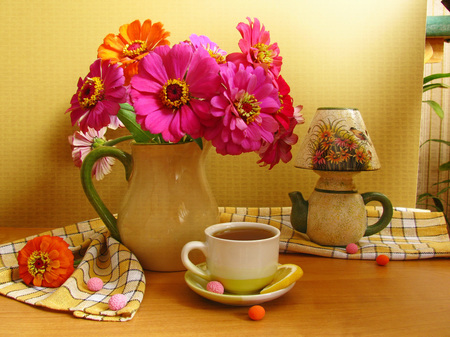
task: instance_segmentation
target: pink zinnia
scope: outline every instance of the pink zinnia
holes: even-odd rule
[[[71,102],[71,107],[65,112],[70,112],[72,124],[73,126],[77,121],[82,132],[88,132],[88,128],[93,128],[97,131],[106,126],[117,123],[116,116],[120,107],[120,103],[126,102],[127,98],[126,88],[123,86],[125,81],[123,74],[123,69],[116,65],[112,65],[107,61],[102,61],[98,58],[90,67],[90,71],[84,79],[79,78],[77,91],[73,96]]]
[[[242,63],[246,65],[261,66],[265,69],[273,74],[276,79],[279,75],[282,63],[282,57],[279,55],[280,51],[277,43],[270,44],[270,33],[266,31],[264,25],[261,26],[259,21],[256,17],[253,22],[248,16],[247,19],[250,24],[240,23],[238,24],[237,28],[243,38],[238,42],[242,53],[232,53],[227,56],[227,60],[237,64]]]
[[[78,131],[71,136],[69,136],[69,142],[72,148],[72,156],[75,166],[81,167],[83,161],[88,154],[95,148],[103,145],[106,141],[105,134],[108,128],[104,127],[98,131],[94,129],[89,128],[87,133],[85,133]],[[92,174],[98,180],[103,179],[105,175],[110,173],[112,170],[111,166],[115,163],[115,159],[111,157],[103,157],[94,164]]]
[[[218,153],[236,155],[241,153],[259,150],[263,141],[271,143],[274,139],[274,134],[278,129],[278,124],[274,117],[280,106],[277,88],[273,86],[272,77],[267,75],[261,67],[254,68],[241,65],[238,67],[232,63],[228,63],[228,67],[221,70],[221,75],[224,81],[224,87],[222,93],[211,100],[212,107],[211,112],[218,120],[217,124],[205,131],[205,138],[211,141]]]
[[[210,54],[210,56],[214,58],[218,64],[223,64],[226,62],[226,58],[227,52],[219,48],[219,46],[208,38],[209,37],[202,35],[198,36],[195,34],[193,34],[189,37],[194,49],[203,48]]]
[[[172,142],[177,142],[187,134],[194,138],[203,136],[204,123],[208,123],[212,117],[210,113],[210,100],[218,91],[221,82],[219,74],[219,66],[206,50],[200,48],[194,51],[189,44],[179,44],[172,47],[164,46],[157,47],[140,62],[138,74],[133,77],[131,83],[131,98],[137,115],[136,120],[144,129],[156,134],[161,134],[164,140]]]

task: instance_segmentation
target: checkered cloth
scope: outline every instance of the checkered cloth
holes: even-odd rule
[[[328,257],[347,259],[362,259],[375,260],[379,254],[385,254],[392,260],[404,260],[421,259],[437,257],[450,257],[450,241],[446,223],[443,214],[438,212],[425,212],[417,209],[395,208],[392,220],[388,226],[380,232],[374,235],[362,238],[357,244],[359,248],[357,254],[347,254],[345,247],[330,247],[322,246],[310,241],[307,235],[294,231],[290,223],[291,207],[265,208],[246,208],[226,207],[221,209],[221,222],[241,221],[266,223],[279,228],[281,232],[280,243],[280,252],[287,253],[303,253]],[[366,206],[369,226],[373,224],[381,217],[382,208],[375,206]]]
[[[17,258],[17,254],[27,242],[37,236],[32,236],[6,244],[0,245],[0,293],[4,295],[25,303],[57,310],[73,312],[74,316],[88,319],[106,321],[126,321],[131,319],[139,308],[145,292],[145,277],[142,267],[134,255],[124,246],[112,238],[101,220],[96,219],[38,234],[62,237],[69,245],[74,255],[75,260],[83,259],[68,280],[58,288],[51,288],[28,286],[20,279]],[[113,311],[109,309],[108,300],[115,294],[124,294],[128,301],[126,306],[121,310]],[[98,277],[104,281],[104,287],[100,291],[94,292],[87,289],[87,281],[93,277]]]
[[[39,234],[46,235],[60,236],[68,242],[76,260],[82,259],[72,276],[59,288],[49,288],[30,286],[23,283],[19,275],[17,256],[20,249],[35,235],[0,246],[0,293],[25,303],[57,310],[72,312],[77,317],[105,321],[126,321],[131,319],[139,308],[145,292],[145,276],[142,268],[135,256],[124,246],[112,238],[101,220],[94,219]],[[286,253],[303,253],[329,257],[349,259],[375,259],[378,254],[386,254],[393,260],[423,259],[437,257],[450,257],[450,242],[446,224],[442,213],[395,208],[391,224],[378,234],[362,238],[358,243],[359,249],[357,254],[347,254],[344,247],[324,247],[311,242],[306,235],[293,230],[290,221],[291,207],[265,208],[220,208],[221,222],[242,221],[267,223],[281,229],[280,251]],[[111,295],[123,293],[128,299],[127,306],[118,311],[109,310],[108,303]],[[104,288],[97,292],[89,291],[86,284],[91,277],[100,277],[104,282]],[[367,206],[368,221],[370,225],[376,222],[380,216],[381,210],[376,207]]]

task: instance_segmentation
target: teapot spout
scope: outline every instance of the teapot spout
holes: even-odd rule
[[[300,192],[296,191],[294,192],[290,192],[289,194],[292,204],[291,216],[290,217],[291,223],[294,229],[305,234],[307,229],[308,205],[308,201],[305,200]]]

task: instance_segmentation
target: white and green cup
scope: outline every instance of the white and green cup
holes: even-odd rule
[[[208,281],[216,280],[222,283],[226,291],[235,294],[249,294],[258,292],[272,281],[278,267],[279,245],[280,232],[277,228],[265,224],[249,222],[231,222],[212,225],[205,229],[206,242],[195,241],[189,242],[182,249],[181,258],[185,267],[194,274]],[[189,253],[193,250],[199,250],[206,256],[206,270],[200,268],[189,260]]]

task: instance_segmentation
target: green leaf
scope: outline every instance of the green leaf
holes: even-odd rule
[[[446,179],[448,180],[444,180],[433,184],[433,186],[434,186],[445,183],[450,183],[450,179]]]
[[[133,107],[127,103],[120,104],[121,108],[119,110],[117,115],[120,120],[130,132],[136,142],[141,143],[146,143],[151,142],[156,136],[151,133],[147,131],[142,130],[140,126],[136,121],[136,116]]]
[[[427,101],[423,101],[423,103],[427,103],[435,112],[439,117],[439,118],[443,119],[444,117],[444,112],[441,106],[436,102],[432,100],[425,100]]]
[[[425,84],[436,79],[443,78],[445,78],[450,77],[450,73],[436,73],[438,74],[434,74],[424,77],[423,82],[423,84]]]
[[[196,143],[197,143],[201,150],[203,150],[203,143],[202,138],[197,138],[192,140]]]
[[[133,106],[129,105],[131,104],[125,103],[121,103],[120,105],[121,109],[126,109],[124,110],[132,111],[133,113],[135,112]]]
[[[443,212],[444,211],[444,207],[441,201],[442,199],[434,197],[432,198],[436,208],[439,212]]]
[[[450,169],[450,161],[448,162],[447,162],[443,164],[442,163],[439,167],[439,171],[449,171]]]
[[[437,193],[437,197],[438,196],[442,194],[447,192],[450,188],[449,186],[448,186],[444,188]]]
[[[441,139],[429,139],[427,140],[423,143],[420,145],[422,146],[429,142],[435,142],[444,144],[448,146],[450,146],[450,141],[446,141]]]
[[[440,198],[429,193],[422,193],[424,194],[420,194],[417,198],[417,203],[419,203],[427,199],[432,199],[435,205],[436,210],[442,212],[444,208],[442,201],[445,201]],[[424,203],[423,205],[425,205]]]
[[[450,87],[449,85],[442,83],[431,83],[433,84],[428,84],[423,86],[423,92],[425,92],[436,88],[440,88],[445,89]]]
[[[433,195],[429,193],[423,193],[417,196],[417,201],[419,202],[433,197]]]

